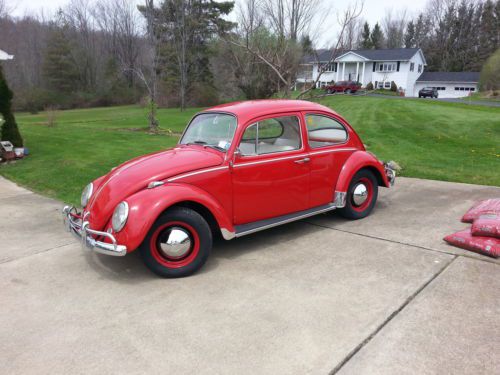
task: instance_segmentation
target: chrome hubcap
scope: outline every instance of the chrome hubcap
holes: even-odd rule
[[[357,206],[361,206],[367,200],[368,196],[368,190],[366,186],[362,183],[360,183],[354,188],[353,195],[353,203]]]
[[[192,242],[189,233],[185,230],[179,227],[172,227],[163,233],[160,238],[160,251],[165,257],[170,258],[176,259],[184,257],[191,249]]]

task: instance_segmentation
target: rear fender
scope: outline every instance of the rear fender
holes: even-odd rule
[[[201,189],[191,185],[171,183],[151,189],[142,190],[137,193],[130,196],[125,200],[129,206],[129,215],[125,227],[115,235],[118,243],[126,245],[130,252],[136,249],[143,241],[151,227],[157,219],[165,210],[174,205],[179,203],[188,201],[197,203],[207,208],[215,218],[220,229],[224,233],[233,233],[234,229],[230,218],[221,204],[205,191]]]
[[[355,174],[361,169],[366,168],[372,171],[377,179],[379,186],[390,187],[390,183],[386,175],[383,163],[371,154],[365,151],[356,151],[347,159],[342,168],[338,179],[336,188],[335,189],[336,193],[346,193],[350,183]]]

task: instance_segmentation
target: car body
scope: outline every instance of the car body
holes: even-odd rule
[[[361,89],[361,85],[359,82],[355,81],[338,81],[331,85],[326,85],[325,90],[328,94],[339,93],[344,93],[348,94],[350,93],[354,93]]]
[[[424,87],[423,89],[419,90],[418,96],[420,97],[418,98],[424,98],[428,97],[433,98],[438,98],[438,91],[436,88],[432,87]]]
[[[82,194],[82,211],[66,206],[63,211],[67,229],[82,239],[83,244],[98,252],[111,255],[124,255],[139,248],[147,266],[161,276],[170,277],[186,276],[194,272],[203,265],[211,249],[213,236],[219,235],[228,240],[320,213],[337,209],[346,217],[356,219],[367,216],[376,203],[378,186],[389,187],[394,182],[395,174],[391,168],[366,151],[359,137],[345,119],[327,107],[307,101],[289,100],[257,100],[220,105],[201,112],[194,116],[176,147],[133,159],[113,169],[87,186]]]

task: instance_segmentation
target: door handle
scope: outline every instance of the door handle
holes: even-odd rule
[[[305,158],[293,161],[296,162],[294,163],[301,164],[307,163],[311,160],[310,159],[309,157],[305,157]]]

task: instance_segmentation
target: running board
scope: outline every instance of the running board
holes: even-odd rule
[[[235,233],[234,237],[240,237],[263,230],[298,220],[336,209],[338,207],[333,203],[325,205],[319,206],[314,208],[293,213],[277,217],[254,222],[235,226]]]

